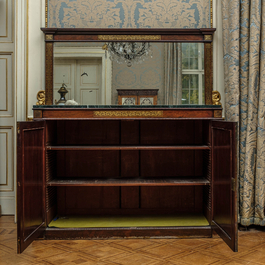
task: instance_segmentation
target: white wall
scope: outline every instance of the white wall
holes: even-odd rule
[[[222,107],[225,108],[224,99],[225,101],[224,86],[224,78],[223,57],[223,48],[222,27],[222,22],[221,1],[219,0],[213,0],[213,27],[217,29],[214,35],[213,48],[213,90],[215,90],[219,91],[221,95],[221,99]],[[223,108],[223,116],[225,112]]]
[[[45,51],[44,35],[40,28],[45,26],[45,0],[38,0],[40,1],[32,0],[28,0],[28,61],[27,88],[26,86],[27,94],[27,104],[26,108],[27,114],[27,118],[32,118],[33,116],[32,106],[36,104],[37,101],[36,96],[38,91],[45,89]]]

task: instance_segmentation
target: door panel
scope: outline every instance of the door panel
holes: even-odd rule
[[[54,99],[59,100],[60,98],[58,91],[62,84],[65,83],[67,87],[68,92],[66,95],[66,100],[73,99],[82,105],[96,105],[101,104],[105,101],[105,96],[102,92],[102,59],[93,59],[89,58],[85,60],[81,59],[80,60],[74,59],[62,59],[56,58],[54,66]]]
[[[88,59],[86,60],[77,60],[76,67],[77,67],[76,84],[75,96],[78,102],[83,105],[95,105],[102,104],[104,101],[102,97],[102,88],[101,84],[102,74],[102,64],[101,59]]]
[[[18,221],[18,253],[23,252],[26,247],[37,237],[44,231],[45,225],[45,156],[45,122],[41,121],[42,122],[22,122],[18,123],[17,158],[17,180],[18,184],[17,193]]]
[[[212,209],[212,225],[214,230],[219,234],[232,250],[237,251],[237,192],[236,185],[237,181],[236,158],[236,123],[221,121],[214,121],[211,126],[212,130],[212,192],[213,196]]]
[[[75,60],[61,59],[56,58],[54,64],[54,87],[53,96],[54,100],[58,101],[60,99],[60,95],[58,91],[64,82],[68,91],[68,92],[65,96],[66,100],[73,99],[75,99],[75,93],[74,95],[75,85],[75,65],[76,61]]]

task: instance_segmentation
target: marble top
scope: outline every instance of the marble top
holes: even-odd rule
[[[219,105],[33,105],[33,109],[43,109],[47,108],[52,109],[50,108],[59,109],[57,108],[62,109],[60,108],[67,109],[129,109],[144,109],[148,108],[153,109],[164,108],[162,109],[179,108],[199,108],[197,109],[204,108],[221,108],[221,106]]]

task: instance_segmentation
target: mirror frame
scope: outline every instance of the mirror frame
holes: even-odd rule
[[[53,105],[53,79],[54,49],[54,42],[90,42],[133,41],[163,42],[167,42],[204,43],[204,55],[205,99],[205,105],[212,105],[213,77],[213,48],[212,43],[213,39],[213,35],[216,29],[214,28],[190,29],[152,29],[148,28],[144,29],[115,29],[111,28],[105,29],[73,28],[41,28],[41,29],[45,35],[45,105]]]

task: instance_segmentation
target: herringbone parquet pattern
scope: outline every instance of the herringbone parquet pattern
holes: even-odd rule
[[[230,250],[222,240],[218,237],[207,239],[134,239],[100,240],[43,240],[35,241],[21,254],[16,254],[16,227],[13,217],[2,216],[0,219],[0,265],[17,265],[46,264],[61,265],[59,264],[72,265],[102,264],[109,265],[119,264],[134,265],[148,265],[171,264],[188,265],[192,264],[201,265],[206,265],[210,264],[219,265],[258,265],[265,264],[265,232],[256,230],[245,232],[239,232],[239,252],[235,253]]]

